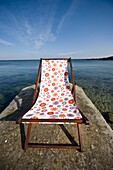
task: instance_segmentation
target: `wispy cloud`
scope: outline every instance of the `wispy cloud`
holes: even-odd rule
[[[66,12],[62,15],[60,20],[58,24],[57,30],[58,34],[63,25],[66,19],[68,19],[72,14],[73,16],[73,14],[75,11],[76,4],[76,0],[73,0]]]
[[[15,36],[15,41],[33,50],[38,50],[44,45],[48,42],[53,42],[56,40],[57,36],[53,33],[52,28],[54,23],[54,19],[55,11],[56,4],[55,3],[53,7],[49,5],[49,8],[48,6],[43,7],[41,3],[37,4],[33,5],[33,6],[28,3],[27,6],[21,6],[18,16],[13,10],[11,11],[6,8],[1,8],[0,11],[1,11],[0,16],[0,28],[1,30],[4,34],[14,38]],[[5,45],[5,41],[1,41],[2,45],[4,43]],[[27,10],[26,12],[24,8],[28,9]],[[50,7],[51,9],[51,10],[49,9]],[[30,5],[30,9],[29,7]]]
[[[10,46],[14,46],[14,44],[8,41],[1,39],[0,40],[0,44],[3,45]]]
[[[11,6],[13,10],[11,10],[5,7],[4,8],[0,8],[0,28],[3,33],[11,37],[12,36],[14,40],[22,45],[22,46],[27,48],[31,50],[38,50],[46,44],[50,42],[52,42],[56,41],[60,31],[64,23],[68,17],[72,14],[74,10],[73,9],[75,6],[75,0],[73,0],[70,4],[68,8],[66,8],[65,12],[60,14],[58,22],[56,22],[56,16],[58,16],[58,9],[57,9],[59,1],[55,1],[46,5],[41,1],[33,1],[31,5],[31,1],[29,1],[25,4],[18,4],[19,8],[12,3]],[[5,41],[1,41],[0,43],[9,45],[13,45],[12,43]]]
[[[84,51],[81,50],[77,50],[79,51],[74,51],[68,52],[57,54],[59,56],[72,56],[76,54],[82,53]]]

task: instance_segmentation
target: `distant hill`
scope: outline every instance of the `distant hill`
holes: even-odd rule
[[[96,58],[88,59],[89,60],[113,60],[113,56],[109,56],[111,57],[100,58]]]

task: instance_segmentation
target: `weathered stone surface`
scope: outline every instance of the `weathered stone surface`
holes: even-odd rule
[[[0,152],[1,150],[0,159],[0,169],[5,170],[15,169],[17,170],[24,169],[24,170],[28,169],[33,170],[31,169],[46,170],[75,170],[73,169],[82,170],[113,170],[113,132],[100,113],[85,94],[81,87],[77,87],[77,93],[78,105],[80,109],[88,118],[90,122],[90,125],[81,125],[81,129],[83,140],[84,150],[85,151],[81,153],[76,150],[65,149],[67,150],[59,149],[28,149],[25,154],[23,150],[22,151],[20,130],[22,125],[15,124],[15,120],[22,114],[26,112],[31,106],[32,96],[33,96],[34,86],[30,86],[22,90],[2,113],[0,116],[0,134],[1,138],[0,143]],[[63,131],[64,126],[54,125],[33,125],[32,130],[31,137],[31,141],[45,142],[49,143],[68,143],[70,142],[66,136]],[[65,125],[70,134],[74,137],[75,141],[78,141],[77,136],[76,129],[76,125]],[[24,126],[26,131],[27,124],[25,124]]]

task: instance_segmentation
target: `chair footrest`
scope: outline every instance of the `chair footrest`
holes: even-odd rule
[[[80,146],[69,144],[51,144],[37,143],[28,143],[28,148],[55,148],[59,149],[57,148],[66,149],[75,149],[73,148],[77,149],[80,149]]]

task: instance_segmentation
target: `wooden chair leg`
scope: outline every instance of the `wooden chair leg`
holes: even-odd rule
[[[68,146],[63,147],[63,144],[62,146],[58,145],[54,146],[54,144],[49,144],[51,145],[45,144],[41,145],[37,144],[36,146],[36,142],[33,146],[33,143],[29,143],[29,141],[31,129],[32,124],[30,122],[28,125],[26,138],[25,141],[24,148],[24,150],[25,152],[29,144],[29,148],[30,147],[34,148],[32,147],[42,148],[75,148],[81,150],[79,151],[83,151],[82,137],[81,136],[80,125],[78,122],[77,125],[78,132],[79,146],[78,147],[76,146],[70,146],[72,147]]]
[[[24,151],[26,151],[26,149],[27,149],[30,136],[31,126],[32,124],[29,123],[28,125],[26,138],[25,141],[24,147]]]
[[[81,153],[83,150],[83,146],[81,134],[80,128],[80,124],[78,123],[77,122],[78,135],[80,148]]]

